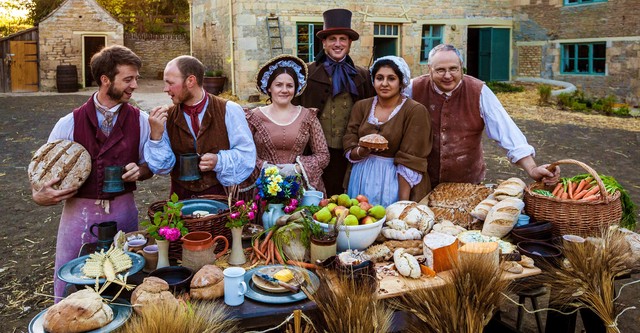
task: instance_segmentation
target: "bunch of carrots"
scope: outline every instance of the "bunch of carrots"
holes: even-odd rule
[[[252,265],[256,264],[259,260],[264,260],[264,265],[275,264],[292,265],[314,270],[318,268],[316,265],[300,261],[295,261],[290,259],[286,259],[278,246],[276,246],[273,236],[276,229],[272,228],[268,232],[262,242],[260,240],[262,234],[259,234],[253,237],[252,242],[252,246],[244,250],[251,252],[249,259]]]
[[[578,181],[574,181],[571,179],[562,178],[562,182],[558,183],[551,194],[556,198],[589,201],[598,200],[602,195],[596,181],[591,176]]]

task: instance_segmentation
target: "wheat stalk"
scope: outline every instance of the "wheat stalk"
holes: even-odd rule
[[[390,301],[392,307],[415,315],[407,324],[407,332],[444,332],[477,333],[482,331],[498,308],[502,298],[501,294],[509,288],[510,280],[502,278],[504,270],[492,263],[490,258],[475,260],[462,260],[454,264],[449,276],[444,278],[448,281],[442,287],[430,288],[425,288],[419,284],[409,285],[408,289],[412,291],[399,298]]]
[[[564,261],[560,267],[552,266],[545,267],[545,271],[540,279],[542,283],[549,285],[552,291],[550,302],[555,308],[573,308],[586,307],[592,310],[603,322],[608,332],[620,332],[617,326],[617,318],[632,307],[621,309],[615,303],[615,290],[614,281],[617,276],[627,274],[629,270],[624,263],[629,255],[629,246],[622,233],[615,228],[609,228],[602,231],[600,238],[588,238],[586,242],[581,243],[573,242],[565,242],[563,248]]]

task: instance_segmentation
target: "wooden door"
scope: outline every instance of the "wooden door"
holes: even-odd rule
[[[38,64],[37,41],[10,41],[10,51],[13,55],[10,69],[11,81],[11,92],[33,92],[38,91]]]
[[[84,69],[85,87],[89,87],[93,85],[94,80],[91,72],[90,65],[90,61],[92,56],[103,48],[106,44],[106,37],[102,36],[84,36],[83,40],[84,42]]]

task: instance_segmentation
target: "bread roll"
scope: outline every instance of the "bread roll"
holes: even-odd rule
[[[44,317],[43,327],[46,332],[53,333],[72,333],[83,332],[97,329],[105,326],[113,320],[113,311],[103,300],[101,296],[91,289],[83,289],[70,295],[58,303],[49,308]]]
[[[142,284],[136,287],[131,296],[131,303],[134,305],[141,305],[161,303],[179,303],[175,297],[169,290],[169,286],[167,282],[160,278],[151,276],[144,279]],[[141,314],[141,307],[134,307],[133,309],[137,314]]]
[[[388,149],[388,140],[381,135],[377,134],[373,133],[375,134],[369,134],[364,136],[359,139],[359,145],[363,147],[366,147],[372,149]]]
[[[498,202],[489,212],[483,226],[482,233],[483,235],[499,237],[500,238],[508,234],[513,228],[517,222],[518,216],[524,207],[524,203],[522,200],[514,198],[509,198],[509,199]]]
[[[512,177],[503,182],[498,186],[494,192],[494,195],[497,200],[503,200],[510,197],[518,198],[522,198],[526,184],[520,178]]]
[[[224,296],[224,277],[222,269],[214,265],[204,265],[194,276],[190,285],[190,296],[195,299],[204,299],[209,300],[218,298]]]
[[[42,188],[45,183],[55,178],[59,178],[61,180],[51,187],[59,190],[72,188],[81,186],[91,173],[91,157],[87,150],[80,144],[69,140],[57,140],[45,144],[38,149],[32,158],[28,168],[28,175],[31,183],[37,191]]]
[[[470,213],[472,216],[480,220],[485,220],[488,213],[494,205],[498,203],[498,201],[493,199],[489,199],[487,198],[480,202]]]

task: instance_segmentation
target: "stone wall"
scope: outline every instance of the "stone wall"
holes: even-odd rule
[[[130,34],[128,33],[124,35],[124,45],[129,48],[139,56],[143,60],[143,65],[140,71],[140,75],[144,78],[153,79],[162,79],[163,73],[166,63],[179,55],[190,55],[190,45],[188,37],[181,35],[176,35]]]
[[[473,0],[443,5],[442,1],[392,0],[381,2],[373,0],[335,2],[326,0],[310,1],[292,1],[282,0],[262,1],[242,0],[234,1],[232,7],[233,15],[229,15],[229,2],[225,0],[193,0],[193,55],[203,60],[206,66],[222,67],[225,74],[230,78],[232,64],[235,68],[234,73],[236,94],[242,99],[257,93],[255,86],[255,75],[260,65],[271,58],[269,41],[266,29],[266,18],[272,14],[279,17],[283,42],[283,53],[296,54],[296,23],[322,23],[322,12],[332,8],[345,8],[353,11],[352,28],[360,33],[360,39],[352,43],[351,56],[357,65],[368,66],[371,60],[374,39],[373,32],[375,23],[400,24],[400,54],[408,63],[414,77],[427,71],[427,65],[420,62],[420,54],[422,25],[434,19],[445,26],[444,41],[454,44],[464,50],[466,46],[467,27],[483,20],[502,20],[510,26],[512,11],[512,0]],[[233,57],[231,50],[229,23],[230,17],[233,21]],[[227,89],[231,89],[229,80]]]
[[[601,97],[608,95],[616,95],[619,101],[636,105],[640,104],[640,19],[640,7],[637,0],[620,0],[573,6],[564,6],[562,0],[515,0],[514,5],[514,27],[513,36],[516,47],[519,75],[545,78],[570,82],[588,94]],[[565,75],[560,73],[560,49],[562,43],[591,43],[593,42],[606,42],[606,75]],[[534,64],[535,55],[530,52],[535,48],[539,49],[540,73],[536,75],[529,71],[529,66]]]
[[[58,65],[75,65],[78,70],[78,82],[84,82],[83,77],[84,72],[83,59],[83,36],[104,36],[106,40],[106,45],[123,44],[123,26],[93,0],[68,0],[39,24],[39,49],[41,90],[46,91],[56,90],[56,69]]]

